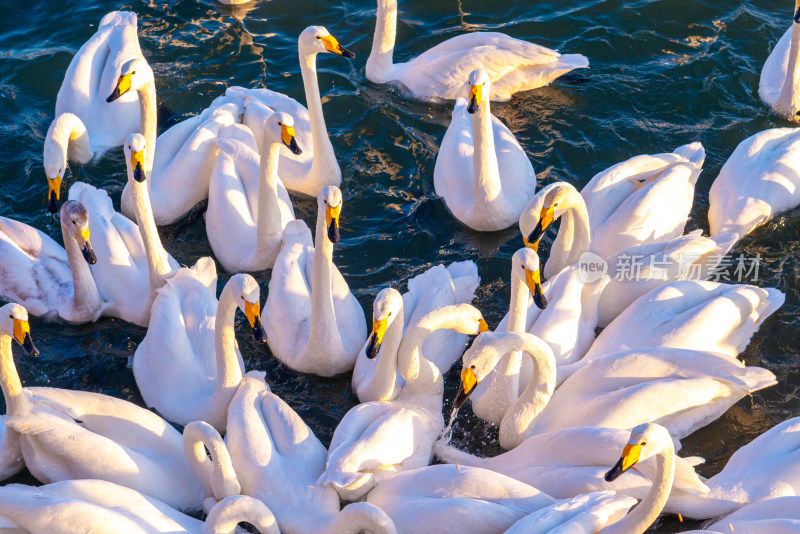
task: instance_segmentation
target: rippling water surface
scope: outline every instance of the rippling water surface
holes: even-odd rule
[[[508,309],[510,256],[523,244],[516,229],[486,235],[474,232],[457,223],[434,193],[432,175],[438,146],[450,120],[451,106],[411,102],[389,87],[370,84],[363,75],[374,29],[375,3],[371,0],[346,1],[292,0],[255,1],[243,7],[227,7],[211,1],[137,2],[32,0],[5,5],[0,23],[0,215],[13,217],[39,228],[61,242],[59,222],[46,211],[46,185],[41,163],[43,137],[53,116],[56,95],[68,63],[108,10],[128,9],[138,13],[140,44],[156,75],[160,131],[200,111],[229,86],[268,87],[305,101],[296,50],[297,36],[308,25],[323,25],[358,57],[353,61],[325,54],[317,59],[326,120],[343,174],[342,240],[333,257],[369,316],[373,297],[386,286],[405,288],[406,280],[436,263],[471,259],[477,262],[482,280],[475,303],[494,327]],[[707,192],[722,164],[741,140],[759,131],[788,124],[772,116],[756,95],[760,69],[772,47],[791,23],[792,2],[724,0],[557,1],[401,0],[395,60],[407,60],[440,41],[467,31],[496,30],[570,53],[582,53],[590,59],[591,69],[570,73],[549,86],[519,95],[491,108],[514,132],[535,166],[541,185],[564,179],[580,187],[598,171],[636,154],[672,151],[676,146],[700,140],[708,151],[688,229],[707,228]],[[739,243],[732,254],[762,255],[758,285],[777,287],[787,293],[786,304],[763,325],[742,357],[748,364],[765,366],[777,374],[780,384],[743,400],[719,420],[684,440],[683,454],[708,458],[700,470],[707,477],[719,471],[733,452],[775,424],[800,412],[798,337],[800,218],[799,210],[774,221]],[[113,319],[78,327],[49,324],[33,318],[31,327],[42,358],[18,357],[23,383],[98,391],[141,403],[128,361],[146,330]],[[330,380],[291,373],[243,334],[239,341],[248,369],[263,369],[273,389],[297,410],[326,445],[343,414],[357,402],[346,377]],[[211,253],[200,212],[178,225],[160,230],[167,249],[184,265]],[[88,167],[74,167],[71,181],[82,180],[108,189],[117,207],[126,176],[121,148]],[[455,440],[473,451],[494,454],[496,431],[464,413],[455,426]],[[313,199],[294,197],[296,213],[311,224],[317,207]],[[684,531],[689,525],[667,516],[652,530],[661,532]],[[458,383],[456,369],[447,374],[446,414]],[[255,273],[265,298],[269,272]],[[25,473],[14,480],[31,481]],[[221,273],[219,287],[228,279]]]

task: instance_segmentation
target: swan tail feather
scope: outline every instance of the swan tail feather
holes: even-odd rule
[[[567,68],[571,69],[580,68],[589,68],[589,61],[587,57],[581,54],[564,54],[559,56],[558,61],[559,68]]]
[[[727,232],[729,233],[719,234],[708,238],[716,243],[717,247],[716,253],[721,256],[726,255],[738,241],[740,237],[738,233],[734,232]]]
[[[477,266],[473,261],[456,262],[448,266],[447,269],[452,279],[453,285],[455,292],[455,299],[456,303],[470,303],[475,297],[475,292],[480,283],[480,279]]]
[[[747,367],[743,379],[747,385],[749,393],[751,393],[777,384],[776,376],[770,371],[766,369],[758,367]]]
[[[135,13],[128,11],[112,11],[103,17],[100,22],[100,27],[107,26],[128,25],[137,26],[137,17]]]
[[[705,159],[706,154],[704,148],[700,142],[693,142],[679,147],[674,150],[673,153],[687,159],[697,168],[697,172],[693,173],[692,178],[692,185],[695,184],[700,173],[699,171],[702,167]]]
[[[461,465],[479,467],[485,467],[488,460],[461,450],[449,444],[441,443],[434,444],[434,456],[447,463]]]

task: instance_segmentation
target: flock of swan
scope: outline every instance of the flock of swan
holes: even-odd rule
[[[407,293],[384,288],[374,300],[371,325],[332,259],[346,209],[340,189],[341,173],[326,127],[315,68],[318,54],[355,57],[323,27],[309,27],[299,35],[298,50],[307,106],[271,90],[230,87],[200,113],[157,135],[156,80],[139,46],[135,13],[109,12],[66,70],[42,154],[51,211],[59,215],[64,246],[34,227],[0,216],[0,299],[9,303],[0,308],[0,382],[8,411],[0,423],[0,481],[26,468],[43,486],[0,485],[0,532],[232,533],[245,521],[264,534],[525,533],[643,533],[663,511],[709,522],[703,532],[800,533],[800,417],[784,421],[736,452],[720,473],[706,480],[694,471],[702,458],[678,456],[680,440],[719,417],[741,398],[778,382],[770,371],[737,360],[756,330],[785,300],[779,289],[705,281],[724,255],[753,228],[800,204],[800,129],[769,129],[741,142],[716,178],[710,192],[709,238],[698,231],[684,234],[706,153],[696,141],[663,154],[635,156],[598,174],[580,191],[562,181],[537,189],[532,164],[511,131],[491,113],[490,103],[545,84],[589,61],[495,33],[469,33],[447,40],[406,63],[394,63],[397,0],[378,0],[375,35],[365,74],[372,82],[397,84],[410,99],[455,100],[450,126],[441,142],[434,172],[435,189],[456,219],[478,231],[494,231],[518,224],[524,245],[511,257],[509,312],[492,333],[472,301],[481,279],[473,261],[438,265],[409,280]],[[79,325],[112,316],[148,328],[131,364],[140,393],[150,410],[103,394],[44,387],[23,387],[12,354],[12,340],[36,357],[29,316]],[[345,414],[326,449],[294,409],[271,391],[263,372],[245,369],[234,326],[239,309],[250,334],[289,369],[327,377],[352,372],[352,387],[361,402]],[[758,93],[783,118],[794,119],[800,107],[800,8],[765,64]],[[105,191],[77,181],[62,199],[62,184],[69,164],[89,165],[95,155],[122,145],[128,174],[119,212]],[[181,267],[162,245],[157,226],[173,224],[206,200],[205,226],[214,255]],[[500,456],[483,459],[456,448],[447,437],[456,412],[469,401],[476,416],[499,427]],[[665,266],[632,281],[615,276],[615,259],[625,254]],[[443,412],[444,374],[461,359],[461,384],[448,425]],[[290,192],[318,198],[315,227],[295,218]],[[588,252],[605,259],[612,270],[597,280],[586,280],[580,258]],[[561,222],[543,268],[538,244],[557,219]],[[264,309],[259,284],[250,274],[271,269]],[[217,297],[217,263],[232,275]]]

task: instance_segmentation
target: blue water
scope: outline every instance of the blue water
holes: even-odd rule
[[[353,61],[329,55],[319,57],[320,85],[329,132],[343,172],[342,240],[334,259],[369,316],[374,295],[385,286],[404,288],[406,280],[436,263],[470,259],[477,262],[482,280],[475,303],[494,327],[508,308],[510,255],[523,244],[516,229],[490,234],[475,233],[456,222],[433,192],[432,175],[437,149],[450,119],[451,106],[410,102],[393,89],[368,82],[363,74],[374,27],[375,5],[372,1],[271,0],[231,9],[211,1],[136,2],[40,1],[5,3],[0,21],[0,214],[24,221],[62,241],[57,220],[46,211],[46,185],[41,163],[43,137],[53,116],[56,95],[69,61],[108,10],[129,9],[138,14],[141,46],[157,77],[159,132],[203,109],[228,86],[268,87],[304,101],[296,48],[297,35],[308,25],[323,25],[358,57]],[[760,0],[555,1],[401,0],[395,60],[404,61],[446,38],[468,31],[494,30],[591,59],[591,67],[562,77],[550,86],[515,96],[509,103],[493,104],[492,111],[510,127],[528,154],[542,184],[565,179],[579,187],[600,170],[636,154],[664,152],[699,139],[708,153],[688,229],[707,228],[707,191],[723,163],[741,140],[764,129],[788,124],[772,115],[756,94],[760,70],[771,48],[791,23],[792,2]],[[742,357],[748,364],[766,366],[778,376],[779,385],[745,399],[716,422],[685,440],[682,454],[701,455],[709,461],[699,470],[707,476],[719,471],[732,452],[778,422],[800,413],[798,339],[800,212],[791,212],[755,232],[735,247],[733,254],[762,255],[758,285],[778,287],[788,294],[785,306],[764,324]],[[42,358],[18,357],[23,383],[100,391],[142,404],[127,362],[146,331],[114,319],[77,327],[55,325],[34,319],[30,325]],[[299,412],[324,443],[328,443],[339,418],[358,401],[349,388],[349,377],[331,380],[292,374],[243,334],[238,338],[248,369],[263,369],[274,390]],[[201,213],[161,231],[165,247],[184,265],[210,253]],[[121,149],[86,167],[73,167],[73,178],[107,188],[117,206],[126,175]],[[455,428],[456,441],[474,452],[496,453],[495,431],[468,414],[461,414]],[[315,201],[295,196],[295,211],[309,223],[315,218]],[[683,531],[690,526],[667,516],[653,531]],[[447,378],[447,400],[453,397],[458,381],[454,369]],[[269,273],[255,273],[265,298]]]

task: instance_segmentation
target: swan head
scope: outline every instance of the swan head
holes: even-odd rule
[[[531,248],[525,247],[518,250],[512,257],[512,276],[517,277],[526,284],[534,300],[534,302],[538,308],[545,309],[548,304],[542,290],[539,266],[539,257],[536,251]]]
[[[489,97],[490,83],[490,79],[486,72],[480,69],[478,69],[471,72],[468,79],[469,90],[468,105],[467,111],[471,114],[476,113],[482,101]]]
[[[144,135],[138,133],[134,133],[129,135],[124,144],[124,151],[126,158],[126,163],[132,172],[132,177],[135,181],[140,183],[145,182],[147,178],[144,170],[145,154],[146,147]]]
[[[303,31],[300,36],[298,41],[299,47],[304,53],[303,55],[315,54],[328,52],[340,55],[349,58],[355,58],[355,54],[340,45],[336,39],[329,33],[327,29],[321,26],[310,26]]]
[[[580,195],[573,186],[565,182],[558,182],[549,185],[539,191],[530,201],[520,216],[519,225],[525,246],[537,251],[541,239],[551,224],[565,212],[573,207],[574,195]]]
[[[60,212],[60,216],[62,227],[66,229],[75,239],[85,260],[91,265],[95,264],[97,259],[90,242],[89,215],[87,210],[84,205],[77,201],[69,200],[62,205]]]
[[[112,93],[107,97],[106,102],[110,103],[115,101],[127,93],[140,90],[155,82],[152,70],[147,62],[144,58],[140,57],[129,60],[122,65],[118,79]]]
[[[342,197],[341,190],[335,186],[326,186],[320,193],[318,197],[318,208],[321,213],[324,209],[325,217],[325,223],[327,230],[327,237],[333,243],[338,243],[340,240],[340,234],[339,221],[342,204]]]
[[[53,138],[52,131],[56,126],[57,119],[51,125],[44,142],[43,159],[43,164],[49,187],[48,199],[50,212],[55,214],[58,210],[58,205],[60,200],[61,184],[67,170],[67,147],[57,141]]]
[[[10,336],[20,344],[27,353],[33,356],[38,356],[39,352],[34,345],[30,333],[27,310],[21,305],[14,303],[10,303],[0,307],[0,332],[4,335]]]
[[[550,346],[539,338],[526,332],[486,332],[479,335],[462,357],[461,386],[454,402],[454,409],[460,409],[475,390],[478,384],[482,381],[494,370],[502,356],[511,352],[521,350],[535,351],[544,354],[551,363],[553,369],[555,369],[555,357]]]
[[[628,442],[624,447],[619,461],[605,474],[604,479],[608,482],[614,481],[626,471],[638,463],[667,449],[674,447],[672,439],[667,429],[655,423],[647,423],[636,426],[632,430]]]
[[[237,301],[238,306],[245,315],[251,328],[255,340],[260,343],[266,342],[267,338],[261,319],[260,308],[260,289],[258,284],[252,276],[248,274],[237,274],[230,279],[226,285],[227,290],[232,291]]]
[[[373,325],[366,349],[366,357],[372,360],[378,356],[384,336],[388,328],[390,321],[392,322],[403,313],[403,302],[401,294],[395,288],[384,288],[377,296],[374,302],[373,309]]]
[[[293,117],[287,113],[281,112],[275,112],[266,119],[264,128],[263,139],[271,143],[281,143],[289,149],[293,154],[298,155],[303,154],[295,138],[294,121]]]

